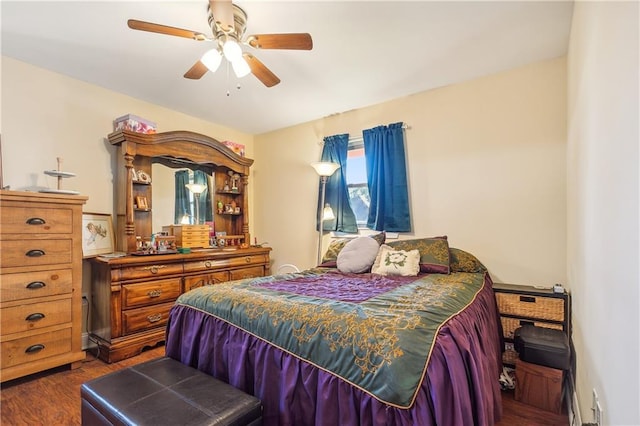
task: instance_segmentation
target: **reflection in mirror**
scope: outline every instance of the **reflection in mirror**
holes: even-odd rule
[[[191,165],[183,163],[169,166],[155,160],[152,165],[153,185],[152,192],[153,218],[152,231],[156,233],[162,231],[163,227],[172,224],[195,224],[195,212],[194,197],[186,188],[182,188],[180,192],[188,197],[185,204],[181,208],[176,209],[176,184],[177,176],[188,179],[188,183],[193,183],[196,178],[196,170],[200,169],[199,174],[203,174],[207,179],[201,178],[197,183],[207,183],[208,188],[202,195],[199,212],[200,223],[213,221],[213,209],[214,183],[212,171],[195,165]]]

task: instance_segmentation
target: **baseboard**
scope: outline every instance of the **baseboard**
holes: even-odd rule
[[[583,425],[581,417],[581,413],[579,405],[577,394],[575,390],[575,378],[572,367],[567,371],[566,380],[566,399],[567,409],[569,424],[571,426],[581,426]]]
[[[94,348],[98,346],[93,341],[89,339],[89,335],[87,332],[83,332],[82,335],[82,350],[86,350]]]

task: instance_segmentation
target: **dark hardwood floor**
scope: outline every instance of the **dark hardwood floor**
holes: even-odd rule
[[[116,370],[164,355],[164,347],[161,346],[144,352],[138,356],[108,365],[90,354],[78,369],[72,370],[62,367],[15,380],[2,384],[0,394],[0,425],[61,425],[68,426],[81,424],[80,409],[80,387],[82,383]],[[568,425],[568,416],[558,415],[515,401],[512,392],[503,392],[503,419],[497,424],[501,426],[526,425],[532,426],[539,425]]]

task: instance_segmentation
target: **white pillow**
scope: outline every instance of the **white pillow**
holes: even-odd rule
[[[417,276],[420,269],[420,252],[416,249],[408,251],[402,250],[395,250],[391,247],[383,244],[380,248],[373,265],[371,272],[376,274],[385,275]]]
[[[337,267],[340,272],[347,273],[359,273],[368,272],[376,258],[380,245],[376,240],[368,236],[358,237],[348,242],[340,252],[337,257]]]

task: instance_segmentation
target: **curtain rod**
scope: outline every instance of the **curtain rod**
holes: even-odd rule
[[[348,143],[363,142],[363,137],[361,136],[355,136],[353,137],[349,137],[348,142]],[[407,130],[411,129],[411,128],[408,124],[404,123],[402,125],[402,129]],[[319,142],[320,146],[324,144],[323,139],[324,141],[324,137],[323,136]]]

